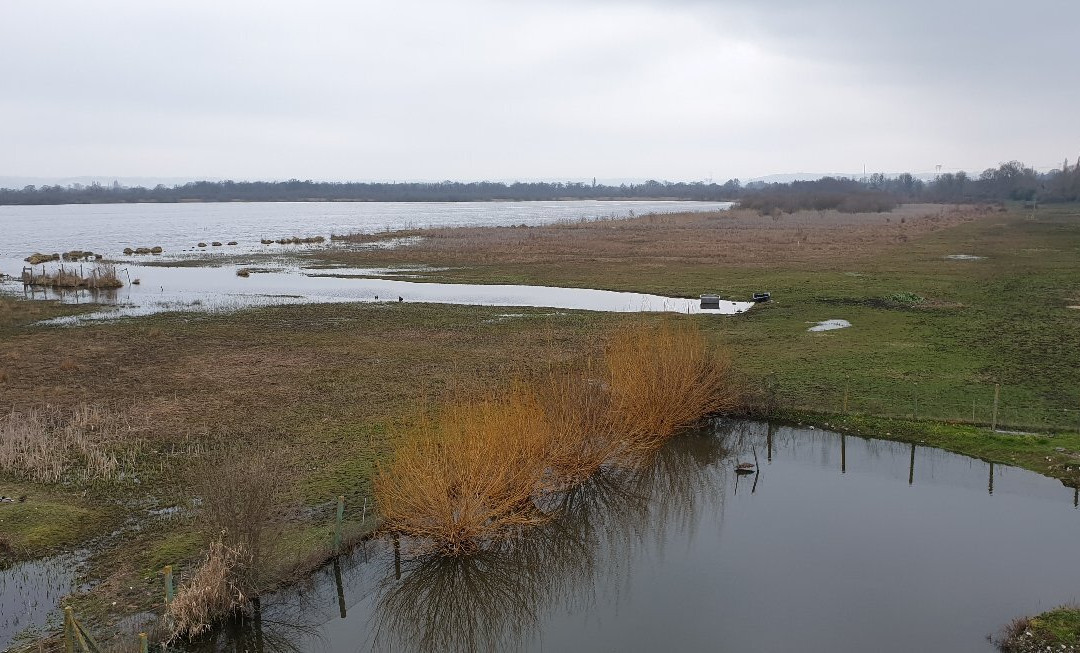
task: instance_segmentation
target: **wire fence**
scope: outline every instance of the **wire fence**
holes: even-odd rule
[[[1080,432],[1080,396],[1077,397],[1077,408],[1050,407],[1040,402],[1025,402],[1010,398],[1008,391],[1000,386],[990,386],[969,392],[970,399],[961,399],[954,395],[946,397],[914,389],[908,397],[882,397],[863,392],[848,382],[824,393],[811,403],[804,401],[796,402],[799,409],[871,416],[930,420],[991,427],[996,430],[1037,431],[1061,431]]]

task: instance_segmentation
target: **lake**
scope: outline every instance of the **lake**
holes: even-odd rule
[[[465,558],[408,558],[408,541],[374,540],[314,576],[310,584],[263,599],[254,615],[219,629],[193,651],[265,650],[346,653],[362,650],[487,651],[924,651],[987,652],[995,650],[989,638],[1012,619],[1080,598],[1080,573],[1074,561],[1080,525],[1076,493],[1053,479],[925,447],[847,436],[820,430],[718,420],[702,429],[673,439],[650,463],[636,469],[613,469],[559,499],[559,517],[514,542]],[[735,464],[759,460],[759,474],[736,475]]]
[[[332,242],[302,245],[263,245],[260,240],[295,236],[306,237],[435,226],[533,225],[663,212],[725,210],[732,204],[700,202],[567,201],[563,202],[367,203],[312,202],[308,203],[203,203],[0,207],[0,228],[6,236],[0,243],[0,272],[12,278],[0,283],[0,289],[38,299],[56,299],[70,303],[100,303],[112,307],[67,322],[145,315],[166,311],[222,311],[257,306],[303,303],[401,301],[580,310],[735,314],[748,310],[752,303],[724,301],[719,309],[702,309],[696,300],[586,289],[417,283],[408,281],[412,270],[310,270],[297,254],[316,257],[320,250],[348,245]],[[23,258],[34,252],[59,253],[77,249],[91,251],[119,261],[119,271],[125,287],[116,292],[26,291],[18,280],[24,266]],[[123,248],[162,246],[163,255],[124,256]],[[237,269],[254,266],[257,271],[248,278],[237,278]],[[90,270],[96,265],[91,262],[62,265]],[[55,270],[61,263],[49,263],[34,270]],[[198,242],[226,244],[199,248]],[[200,266],[179,265],[196,260]]]
[[[167,254],[196,251],[197,242],[238,241],[238,253],[268,250],[258,242],[264,238],[324,236],[430,227],[460,226],[535,225],[645,214],[728,209],[731,202],[649,201],[587,201],[509,202],[287,202],[63,205],[55,206],[0,206],[0,259],[22,259],[34,252],[46,253],[85,250],[120,258],[123,248],[162,246]]]

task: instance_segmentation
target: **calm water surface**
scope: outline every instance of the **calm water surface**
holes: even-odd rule
[[[24,258],[34,252],[63,252],[73,250],[87,250],[119,257],[125,247],[162,246],[168,254],[193,250],[199,241],[238,241],[239,251],[266,250],[259,242],[262,238],[302,237],[442,226],[534,225],[653,213],[702,210],[724,210],[732,205],[726,202],[648,201],[557,201],[549,202],[421,202],[297,202],[123,204],[39,206],[0,206],[0,258]]]
[[[410,270],[336,270],[333,276],[304,269],[297,253],[317,256],[319,251],[348,245],[332,242],[316,245],[262,245],[261,239],[372,232],[387,229],[438,226],[542,224],[660,212],[727,209],[731,203],[573,201],[569,202],[382,203],[222,203],[0,207],[0,272],[11,278],[0,282],[0,290],[42,299],[54,298],[69,303],[100,303],[113,307],[68,322],[107,319],[181,310],[216,311],[280,304],[377,301],[402,301],[609,311],[653,311],[731,314],[748,310],[749,302],[723,302],[721,309],[701,311],[698,301],[642,294],[529,286],[410,283]],[[75,249],[92,251],[120,261],[119,273],[126,286],[117,292],[26,291],[18,280],[30,252],[63,252]],[[161,256],[123,256],[123,248],[162,246],[165,251]],[[254,266],[258,272],[247,278],[236,277],[237,268]],[[95,263],[64,263],[65,267],[92,269]],[[61,263],[50,263],[34,269],[53,271]],[[220,247],[199,248],[196,243],[227,243]],[[194,259],[201,267],[177,265]],[[165,262],[174,267],[146,265]]]
[[[516,543],[469,558],[445,560],[396,555],[392,541],[376,541],[315,576],[310,586],[263,600],[255,616],[214,633],[198,650],[291,650],[311,652],[402,651],[993,651],[987,636],[1016,616],[1037,612],[1080,597],[1080,569],[1075,564],[1080,522],[1074,491],[1049,478],[928,448],[755,423],[716,423],[700,432],[676,439],[642,469],[610,472],[561,500],[559,518]],[[760,474],[737,477],[733,465],[754,460],[760,459]]]

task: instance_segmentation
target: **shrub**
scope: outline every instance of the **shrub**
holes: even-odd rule
[[[543,498],[583,483],[608,464],[631,464],[652,453],[672,435],[709,414],[736,408],[741,396],[730,374],[727,359],[711,351],[696,324],[669,321],[655,327],[642,320],[613,334],[600,364],[568,373],[551,373],[529,382],[517,381],[504,391],[471,401],[457,401],[444,406],[433,418],[424,413],[394,437],[399,442],[392,461],[378,469],[374,484],[377,505],[387,529],[419,538],[424,545],[449,555],[473,552],[488,543],[510,537],[551,517]]]

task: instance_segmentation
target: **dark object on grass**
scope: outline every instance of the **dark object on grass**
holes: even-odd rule
[[[403,297],[399,296],[398,298],[398,302],[400,303],[403,302]]]
[[[767,302],[771,300],[771,293],[767,292],[755,292],[752,296],[754,302]]]
[[[719,305],[720,299],[718,295],[714,294],[702,294],[700,297],[700,308],[705,309],[719,309]]]

